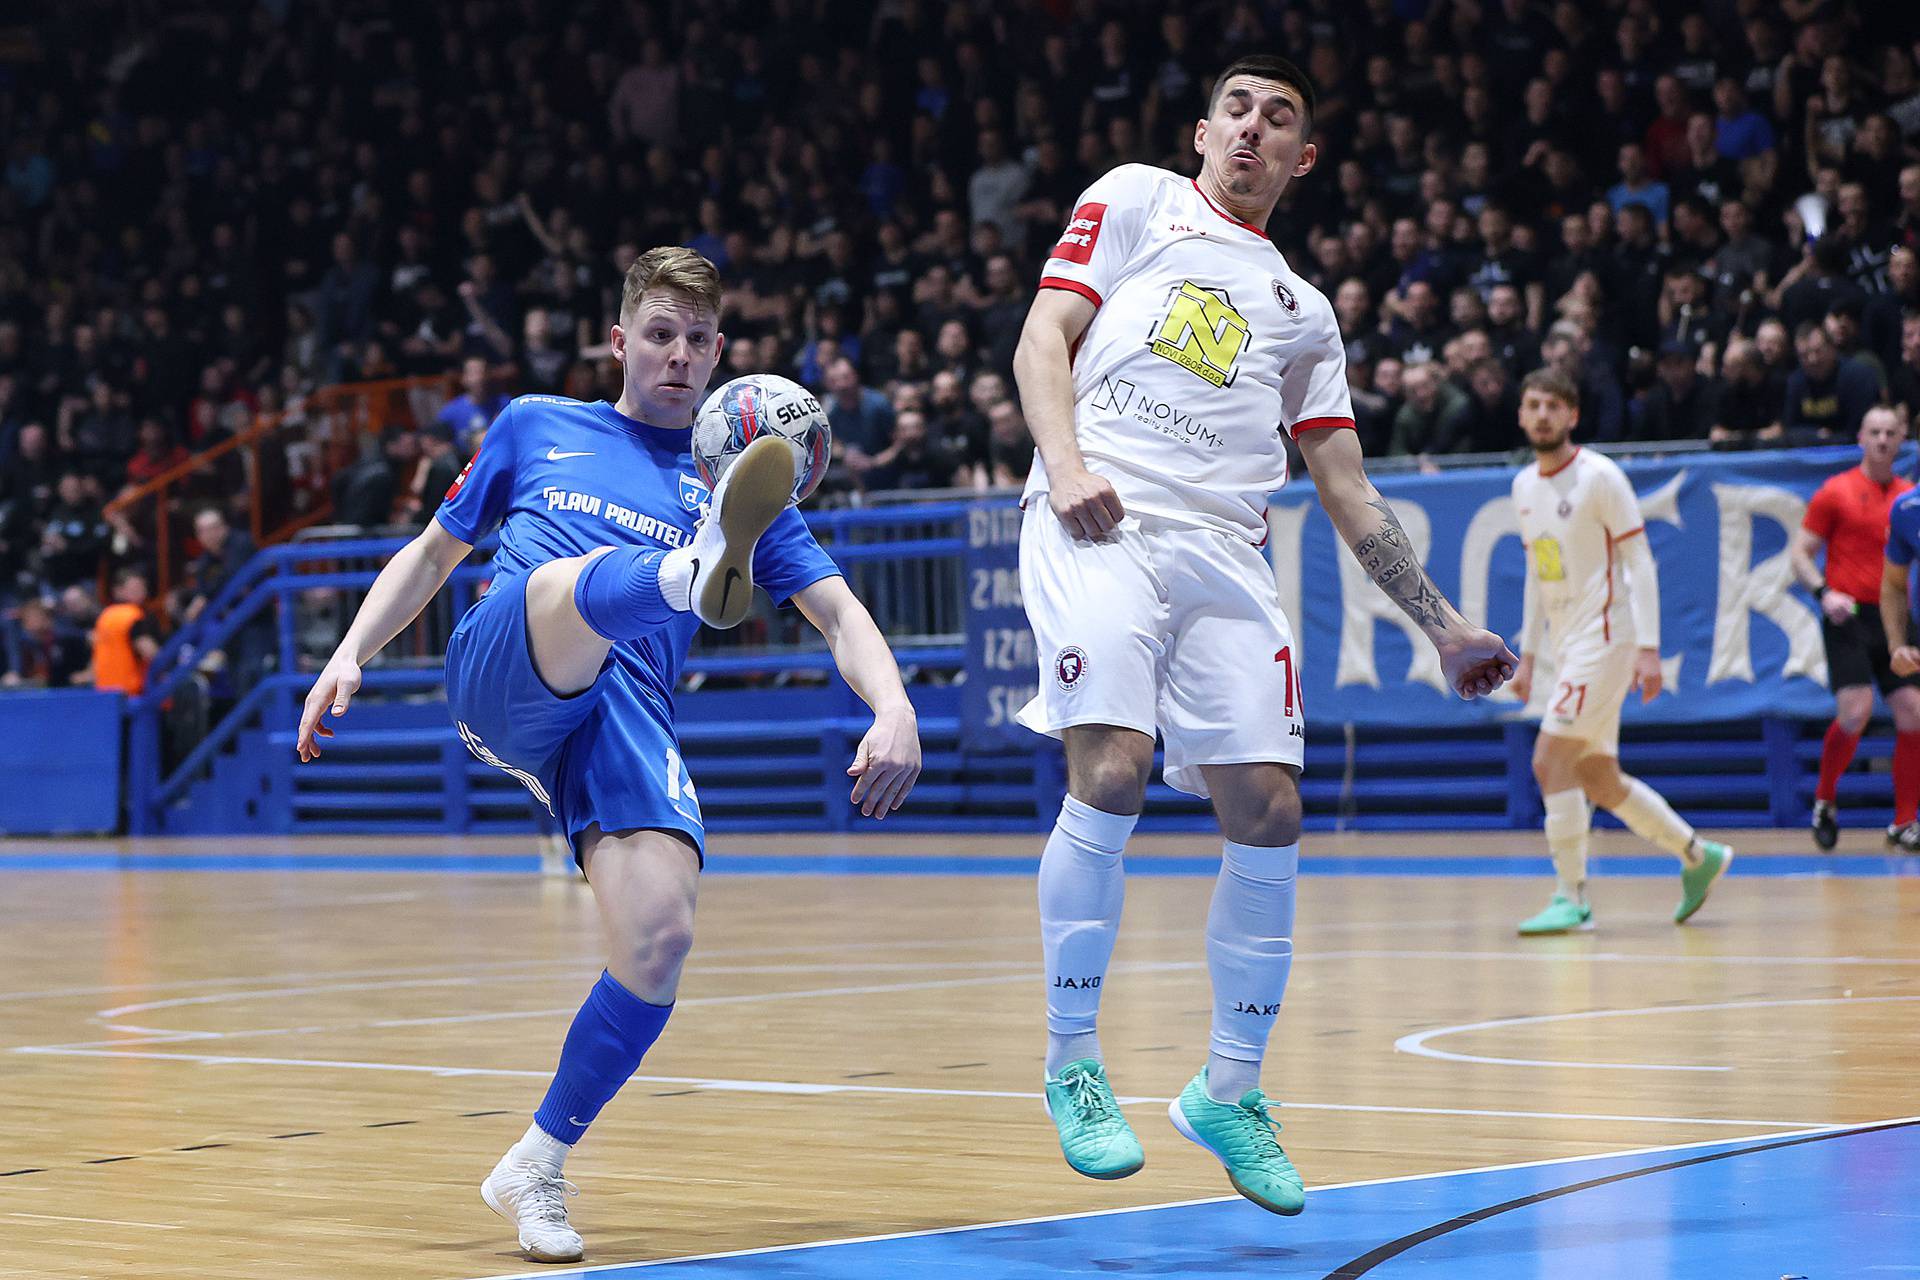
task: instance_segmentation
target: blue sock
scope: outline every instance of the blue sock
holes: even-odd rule
[[[540,1129],[563,1143],[573,1145],[635,1070],[668,1021],[673,1007],[644,1003],[604,970],[574,1019],[565,1040],[554,1079],[534,1118]]]
[[[679,615],[665,601],[658,580],[659,568],[666,552],[628,545],[591,559],[581,570],[574,589],[574,602],[582,618],[597,634],[611,641],[634,640],[651,633]]]

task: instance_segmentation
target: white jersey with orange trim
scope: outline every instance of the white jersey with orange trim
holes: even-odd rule
[[[1263,541],[1268,495],[1286,483],[1289,462],[1282,433],[1353,426],[1344,350],[1333,309],[1321,292],[1295,275],[1267,235],[1215,206],[1192,180],[1160,168],[1130,163],[1111,170],[1086,190],[1044,268],[1040,286],[1079,293],[1099,308],[1073,354],[1076,433],[1090,469],[1111,481],[1128,510]],[[1044,467],[1037,458],[1025,491],[1028,499],[1049,489]]]
[[[1618,546],[1627,537],[1645,535],[1632,485],[1615,461],[1591,450],[1577,449],[1571,460],[1545,473],[1537,462],[1518,472],[1511,490],[1517,521],[1528,552],[1530,612],[1548,627],[1548,644],[1559,656],[1586,646],[1634,643],[1637,633]],[[1646,644],[1657,644],[1658,616],[1653,618]]]

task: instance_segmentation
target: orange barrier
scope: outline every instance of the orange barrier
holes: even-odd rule
[[[125,490],[106,504],[103,515],[114,527],[151,546],[154,566],[153,598],[163,599],[172,586],[177,558],[176,523],[183,498],[197,496],[228,511],[236,479],[248,496],[248,529],[258,546],[279,542],[332,514],[332,477],[358,457],[360,436],[418,424],[420,401],[431,396],[436,404],[453,388],[451,374],[338,384],[313,392],[298,409],[258,416],[252,426],[199,453],[144,484]],[[278,455],[270,470],[262,467],[263,445]],[[287,501],[269,506],[268,483]],[[106,599],[107,564],[102,565],[102,600]]]

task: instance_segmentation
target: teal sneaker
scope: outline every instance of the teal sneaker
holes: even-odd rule
[[[1236,1104],[1216,1102],[1205,1091],[1207,1073],[1204,1068],[1169,1106],[1169,1117],[1179,1133],[1211,1152],[1221,1162],[1234,1189],[1262,1208],[1284,1216],[1298,1215],[1304,1208],[1305,1193],[1303,1181],[1276,1139],[1281,1124],[1273,1118],[1264,1093],[1258,1088],[1247,1091]]]
[[[1700,861],[1685,868],[1682,873],[1683,897],[1674,914],[1674,923],[1685,923],[1706,901],[1711,885],[1726,871],[1735,853],[1729,846],[1716,842],[1701,840],[1699,844],[1701,855]]]
[[[1519,924],[1518,933],[1523,936],[1551,935],[1592,929],[1592,910],[1588,904],[1577,902],[1556,892],[1545,909]]]
[[[1064,1158],[1075,1171],[1091,1178],[1110,1181],[1136,1174],[1144,1165],[1144,1151],[1119,1107],[1099,1061],[1087,1057],[1065,1065],[1058,1076],[1045,1081],[1045,1106],[1056,1126]]]

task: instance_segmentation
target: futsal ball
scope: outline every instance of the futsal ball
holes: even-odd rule
[[[739,454],[754,440],[769,435],[784,439],[795,452],[795,479],[790,502],[796,505],[814,492],[827,471],[831,441],[830,421],[818,400],[804,386],[777,375],[753,374],[731,380],[713,393],[700,413],[693,428],[692,449],[699,476],[710,488],[715,487]]]

